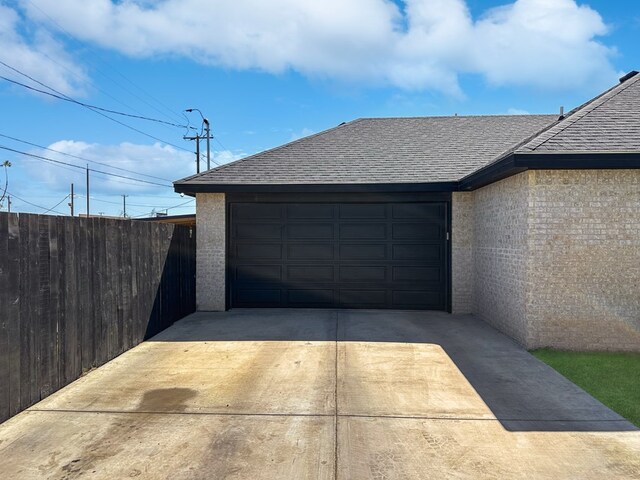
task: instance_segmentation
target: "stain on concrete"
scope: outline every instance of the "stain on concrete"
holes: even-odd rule
[[[177,388],[155,389],[144,392],[137,408],[138,414],[114,421],[108,428],[105,433],[97,436],[85,446],[77,457],[61,466],[53,477],[62,480],[71,480],[79,478],[85,474],[96,473],[100,476],[101,464],[106,460],[116,456],[123,452],[124,445],[138,438],[142,441],[148,441],[152,434],[145,419],[156,412],[182,412],[186,407],[186,402],[197,395],[196,390],[175,387]],[[50,458],[49,464],[40,466],[46,471],[50,471],[57,466],[54,458]],[[132,465],[128,477],[136,477],[142,474],[142,470]],[[135,458],[131,458],[130,462],[135,462]]]
[[[137,410],[141,412],[164,412],[168,411],[175,412],[181,412],[185,410],[187,405],[186,402],[198,395],[195,390],[187,388],[164,388],[150,390],[145,392],[139,405]]]

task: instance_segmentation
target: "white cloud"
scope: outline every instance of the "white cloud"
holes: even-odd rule
[[[292,132],[289,141],[293,141],[306,137],[315,133],[314,131],[306,127],[303,128],[303,129],[298,132]]]
[[[0,60],[48,85],[65,94],[74,95],[82,95],[88,78],[83,68],[76,64],[64,50],[61,44],[57,41],[43,28],[37,28],[27,33],[26,23],[15,10],[0,4]],[[0,74],[11,79],[42,89],[42,87],[23,76],[11,70],[4,66],[0,65]]]
[[[115,145],[90,144],[82,141],[62,140],[49,145],[50,149],[96,161],[106,165],[90,163],[91,175],[91,190],[97,194],[145,194],[170,193],[171,189],[133,181],[129,179],[99,174],[94,171],[101,171],[167,185],[174,181],[195,173],[195,155],[161,144],[144,145],[125,142]],[[30,174],[37,179],[42,180],[50,190],[64,191],[73,180],[83,182],[84,171],[71,167],[36,161],[26,161]],[[32,153],[63,162],[84,166],[87,163],[56,152],[38,150]],[[214,151],[212,157],[214,167],[216,162],[223,164],[242,157],[243,153],[227,151]]]
[[[529,111],[522,109],[514,108],[510,108],[507,110],[507,114],[510,115],[529,115],[530,113]]]
[[[484,12],[479,18],[472,18],[465,0],[407,0],[402,11],[390,0],[272,0],[268,2],[256,0],[178,0],[113,2],[109,0],[26,0],[21,2],[24,10],[35,21],[43,18],[33,4],[51,13],[64,28],[79,38],[136,57],[150,57],[160,55],[188,57],[198,62],[237,69],[255,69],[275,73],[291,69],[309,76],[350,81],[372,85],[389,85],[410,90],[430,89],[461,96],[458,76],[465,73],[480,74],[493,85],[523,85],[550,89],[597,88],[612,81],[617,74],[609,60],[616,52],[597,40],[608,32],[604,21],[596,11],[573,0],[522,0]]]
[[[513,4],[491,10],[475,25],[474,54],[475,66],[492,83],[499,85],[525,85],[533,83],[538,87],[568,89],[595,81],[601,83],[613,80],[617,76],[608,59],[616,52],[593,39],[607,33],[607,28],[599,14],[587,6],[578,6],[574,0],[519,0]]]

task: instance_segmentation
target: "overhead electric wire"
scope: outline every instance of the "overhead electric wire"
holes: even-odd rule
[[[156,208],[159,210],[164,210],[166,211],[181,207],[186,205],[194,201],[196,199],[191,199],[187,201],[180,204],[165,208]],[[133,218],[137,218],[149,215],[147,214],[142,214],[144,215],[139,215],[135,217],[131,217]],[[150,212],[152,214],[153,212],[154,211]]]
[[[130,84],[156,102],[172,115],[175,115],[175,118],[182,118],[177,113],[161,101],[137,85],[106,61],[105,62],[108,66]],[[96,70],[108,79],[133,96],[149,106],[165,117],[170,119],[170,116],[123,86],[107,75],[92,62],[94,65]],[[77,40],[77,37],[76,37],[63,27],[40,7],[30,0],[27,1],[60,30],[73,40]]]
[[[131,130],[155,140],[186,152],[194,153],[187,149],[157,137],[107,115],[104,112],[136,119],[141,119],[175,127],[188,129],[190,125],[184,125],[144,116],[131,114],[114,110],[108,109],[79,101],[69,96],[64,94],[27,74],[11,66],[0,60],[0,64],[38,84],[56,93],[48,92],[23,83],[13,79],[0,75],[0,78],[6,81],[30,90],[64,101],[84,107],[96,113]],[[220,141],[216,136],[210,137],[215,140],[223,149],[228,150]],[[221,164],[212,157],[211,161],[220,167]]]
[[[166,208],[162,208],[165,210],[169,210],[181,207],[195,201],[195,199],[189,199],[187,201],[171,207]]]
[[[12,67],[0,60],[0,64],[25,76],[35,82],[50,89],[59,94],[50,93],[27,85],[5,77],[0,77],[5,80],[55,98],[82,106],[90,109],[128,117],[150,121],[168,125],[180,128],[187,128],[187,125],[183,125],[158,119],[153,118],[140,115],[136,115],[109,109],[79,101],[60,93],[29,76]]]
[[[61,201],[49,209],[42,213],[45,214],[51,211],[54,211],[55,207],[56,208],[63,202],[68,198],[69,198],[70,194],[67,194]]]
[[[21,86],[28,89],[82,106],[96,113],[131,130],[160,142],[170,145],[178,149],[191,153],[191,151],[167,141],[154,136],[125,123],[108,115],[88,104],[81,102],[79,102],[24,73],[12,67],[1,61],[0,64],[22,75],[40,85],[56,93],[55,94],[33,87],[9,78],[2,76],[0,78],[11,83]],[[180,127],[184,128],[187,127],[183,125]]]
[[[224,150],[228,150],[220,141],[217,137],[214,136],[213,138]]]
[[[60,215],[65,215],[65,214],[54,209],[67,198],[69,197],[69,195],[65,196],[65,198],[53,207],[51,208],[44,207],[33,203],[26,200],[12,193],[11,192],[11,197],[19,200],[29,205],[36,207],[40,209],[45,210],[45,213],[52,211],[59,214]]]
[[[112,111],[80,102],[70,98],[44,91],[1,75],[0,78],[11,83],[15,84],[36,92],[51,96],[55,98],[73,103],[85,107],[98,114],[130,129],[155,140],[166,144],[189,153],[195,153],[189,150],[172,143],[149,134],[127,124],[109,116],[98,110],[108,111],[114,113],[114,111]],[[121,115],[125,115],[137,118],[143,118],[164,123],[169,123],[157,120],[121,113]],[[220,166],[223,165],[213,158],[210,159],[217,165]],[[24,75],[38,83],[41,83],[26,74]],[[188,127],[183,125],[171,124],[184,128]],[[1,60],[0,64],[6,65]],[[47,147],[39,147],[43,149]]]
[[[175,208],[175,206],[168,207],[151,204],[138,204],[127,202],[127,207],[131,206],[134,207],[146,207],[155,208],[163,210]],[[94,198],[92,195],[90,200],[105,203],[117,205],[122,205],[122,202],[111,201]],[[80,197],[86,198],[86,195],[80,194],[74,194]],[[183,204],[192,202],[195,199],[191,199]]]
[[[88,168],[81,166],[56,160],[43,156],[25,152],[1,145],[0,144],[0,149],[42,160],[48,162],[67,166],[82,170],[86,170]],[[173,188],[173,186],[169,184],[162,184],[146,180],[138,179],[108,172],[106,172],[89,168],[89,171],[100,174],[133,181],[167,188]]]
[[[63,155],[81,160],[88,162],[94,163],[105,166],[112,169],[134,174],[137,175],[164,181],[171,182],[171,180],[165,178],[139,173],[135,171],[126,169],[119,167],[115,167],[106,163],[71,154],[40,145],[21,139],[15,137],[0,133],[0,137],[2,137],[21,143],[39,148]]]
[[[113,100],[121,105],[134,111],[141,115],[139,118],[145,118],[145,117],[141,111],[136,108],[126,104],[99,86],[94,82],[88,78],[85,80],[96,89]],[[62,68],[78,79],[84,81],[85,79],[81,78],[79,74],[75,72],[62,63],[58,62],[58,61],[51,57],[44,51],[39,51],[39,53],[48,59],[48,60]],[[168,124],[165,127],[173,126],[174,124],[170,122],[165,122]],[[147,118],[147,119],[155,121],[155,119]],[[99,106],[94,108],[100,108]],[[120,114],[119,112],[116,113]]]

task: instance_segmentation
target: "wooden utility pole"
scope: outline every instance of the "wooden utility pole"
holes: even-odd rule
[[[70,208],[70,214],[72,218],[74,215],[74,185],[75,184],[71,183],[70,196],[70,201],[68,204]]]
[[[191,112],[195,111],[198,112],[202,119],[205,128],[206,136],[205,136],[207,147],[207,170],[211,169],[211,160],[210,145],[210,141],[213,137],[211,135],[210,128],[210,124],[209,120],[205,117],[199,109],[195,108],[185,109],[185,112]],[[185,135],[184,139],[192,140],[195,137],[186,137]],[[199,174],[199,152],[198,154],[198,172]],[[195,138],[200,138],[199,135]],[[199,146],[197,150],[199,151]]]
[[[210,132],[210,125],[208,119],[203,117],[203,120],[205,125],[206,133],[207,155],[207,170],[211,170],[210,157],[210,141],[211,137]]]
[[[196,173],[200,173],[200,141],[201,137],[200,136],[197,132],[195,136],[184,136],[183,138],[186,140],[195,140],[196,142]]]
[[[87,163],[86,172],[86,214],[87,218],[89,217],[90,213],[90,194],[89,167]]]
[[[126,207],[126,197],[129,195],[124,195],[124,194],[122,195],[123,199],[123,218],[127,218]]]
[[[11,197],[9,194],[7,197],[8,205],[7,203],[8,209],[8,213],[11,213]]]

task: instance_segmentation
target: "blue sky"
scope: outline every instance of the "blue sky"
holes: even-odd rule
[[[74,100],[112,110],[184,125],[183,109],[198,108],[209,118],[215,138],[212,145],[214,161],[224,163],[360,117],[487,114],[553,113],[576,106],[614,84],[622,73],[640,68],[640,6],[634,1],[519,0],[515,2],[471,0],[412,0],[408,2],[380,0],[272,0],[268,1],[170,0],[161,1],[0,0],[0,63],[0,76],[50,92],[49,87]],[[161,141],[128,128],[79,105],[34,92],[0,78],[0,146],[82,167],[91,159],[91,213],[122,215],[122,195],[127,195],[129,216],[142,216],[170,207],[169,214],[191,213],[195,203],[174,194],[169,182],[195,172],[194,143],[183,140],[184,128],[108,114],[114,118]],[[4,175],[7,171],[13,211],[41,213],[61,202],[53,211],[67,214],[69,184],[75,183],[77,212],[85,213],[84,171],[0,148],[0,162],[10,160],[12,167],[0,171],[0,192],[4,191]],[[195,112],[186,117],[192,126],[201,127],[200,117]]]

